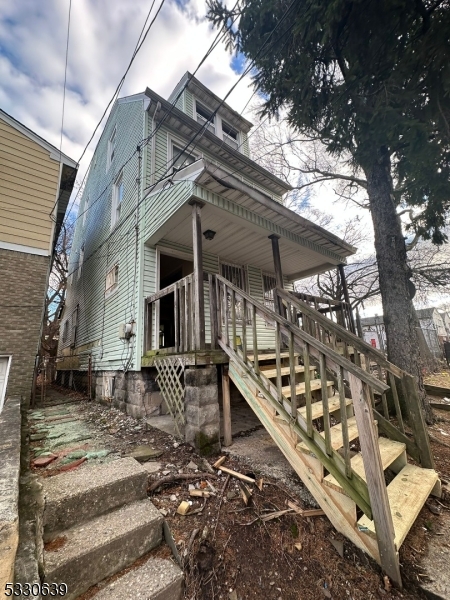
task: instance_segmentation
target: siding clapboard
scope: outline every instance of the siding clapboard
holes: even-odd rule
[[[53,229],[53,221],[51,216],[56,200],[59,178],[60,162],[51,158],[48,151],[0,118],[0,241],[34,248],[50,252],[50,241]]]

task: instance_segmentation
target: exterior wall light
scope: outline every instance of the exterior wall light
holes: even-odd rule
[[[212,230],[209,229],[205,231],[204,230],[203,234],[206,240],[213,240],[216,234],[216,232]]]

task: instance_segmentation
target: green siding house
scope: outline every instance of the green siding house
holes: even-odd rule
[[[332,234],[283,206],[283,197],[291,187],[250,159],[248,136],[253,125],[187,72],[167,101],[150,90],[117,100],[95,151],[80,204],[70,262],[67,298],[61,324],[58,371],[59,382],[67,385],[74,375],[86,374],[90,363],[96,397],[106,398],[135,417],[146,417],[160,410],[161,392],[155,380],[157,358],[168,355],[182,356],[185,364],[221,364],[227,359],[212,339],[211,310],[211,276],[221,275],[269,307],[274,308],[272,291],[276,284],[273,248],[278,247],[284,288],[291,289],[295,280],[342,265],[354,249]],[[274,328],[256,315],[258,349],[275,348]],[[149,302],[154,295],[168,288],[169,292]],[[250,341],[254,330],[250,326],[246,336]],[[239,321],[236,334],[243,335]]]

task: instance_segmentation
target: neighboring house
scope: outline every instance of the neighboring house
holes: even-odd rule
[[[73,186],[77,169],[77,164],[39,136],[0,109],[0,409],[5,396],[21,396],[26,403],[30,397],[34,366],[40,338],[44,306],[52,255]]]
[[[363,336],[365,341],[383,352],[386,352],[386,336],[383,319],[383,316],[375,315],[376,316],[363,318],[361,320],[361,324],[363,332]]]
[[[443,321],[446,333],[446,340],[444,341],[450,341],[450,313],[448,312],[442,312],[440,311],[439,313]]]
[[[447,333],[442,316],[435,307],[431,307],[429,308],[421,309],[416,311],[418,319],[428,345],[433,355],[439,358],[442,358],[443,352],[443,343],[447,338]]]
[[[445,325],[444,315],[438,312],[436,308],[430,307],[431,308],[416,309],[418,320],[426,342],[432,354],[438,358],[442,358],[443,346],[443,342],[447,340],[447,331]],[[383,316],[378,316],[362,318],[361,323],[365,341],[384,352],[386,351],[386,335],[384,325]]]
[[[273,309],[272,291],[276,284],[273,247],[279,246],[285,286],[292,289],[293,281],[345,264],[346,258],[356,250],[329,232],[284,207],[282,198],[291,187],[250,159],[248,137],[252,125],[187,72],[167,101],[151,90],[117,100],[95,151],[80,205],[69,266],[69,282],[59,341],[58,382],[67,385],[75,372],[86,373],[91,360],[97,396],[108,398],[131,415],[142,417],[158,409],[158,395],[152,356],[176,346],[192,320],[198,327],[198,337],[184,348],[208,349],[211,345],[210,299],[208,274],[220,274]],[[274,329],[257,317],[259,347],[274,347]],[[147,305],[146,298],[175,283],[182,288],[182,293],[164,295],[158,302]],[[188,299],[201,289],[201,297],[192,302]],[[235,310],[239,313],[243,308],[236,302]],[[217,109],[207,128],[203,127]],[[184,312],[180,319],[179,313],[182,303]],[[186,149],[186,144],[194,138],[193,144]]]

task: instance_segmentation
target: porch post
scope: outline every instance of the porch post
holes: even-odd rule
[[[205,325],[204,302],[203,264],[202,247],[201,210],[203,203],[194,200],[189,203],[192,205],[192,220],[193,242],[194,272],[193,284],[194,292],[194,345],[196,350],[200,350],[205,348]]]
[[[345,302],[347,303],[348,307],[348,314],[349,314],[352,333],[356,334],[356,328],[353,313],[350,302],[345,273],[343,264],[339,264],[338,269],[342,283]]]
[[[279,246],[279,235],[273,234],[268,236],[272,243],[272,251],[273,255],[274,265],[277,287],[283,289],[284,286]],[[283,307],[281,299],[277,296],[276,310],[279,314],[283,316]]]

